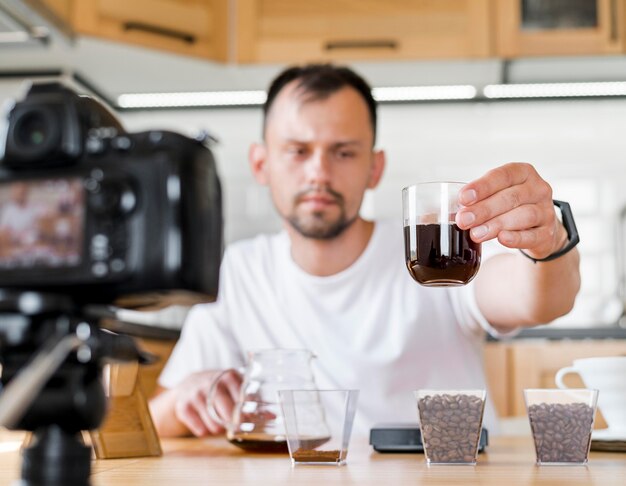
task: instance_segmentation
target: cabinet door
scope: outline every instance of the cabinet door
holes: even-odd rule
[[[522,56],[615,54],[624,52],[624,0],[493,0],[495,23],[495,39],[497,55],[507,58]]]
[[[47,7],[57,16],[65,22],[69,24],[71,23],[71,12],[72,0],[43,0],[42,3]]]
[[[78,32],[122,42],[136,44],[147,47],[217,60],[227,60],[227,22],[228,0],[74,0],[73,7],[72,24]]]
[[[236,60],[240,62],[295,62],[331,60],[461,58],[486,57],[490,56],[490,0],[236,0]]]

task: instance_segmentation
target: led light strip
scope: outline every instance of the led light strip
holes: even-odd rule
[[[526,84],[504,84],[488,85],[484,87],[483,92],[485,97],[489,99],[538,98],[583,97],[626,96],[626,82],[585,82],[583,83],[548,83]]]
[[[477,90],[474,86],[468,85],[452,85],[450,86],[420,86],[398,87],[387,87],[373,88],[372,92],[375,99],[380,102],[407,101],[423,101],[446,100],[464,100],[476,98]]]
[[[266,96],[265,91],[225,91],[203,92],[152,93],[123,94],[119,96],[117,102],[119,107],[124,108],[157,108],[190,107],[233,106],[256,106],[261,105],[265,102]]]
[[[229,106],[259,106],[265,102],[266,96],[265,91],[216,91],[211,92],[146,93],[124,94],[119,96],[117,102],[120,108],[157,108]],[[381,102],[408,101],[455,100],[471,99],[476,97],[477,91],[475,87],[466,85],[458,86],[426,86],[404,87],[391,87],[373,88],[373,95],[376,100]]]
[[[373,96],[379,102],[407,102],[488,99],[509,99],[597,97],[616,96],[626,96],[626,82],[586,82],[584,83],[547,83],[525,84],[492,84],[484,87],[480,97],[476,87],[470,85],[379,87],[372,89]],[[226,91],[122,94],[117,99],[118,106],[123,109],[177,108],[198,107],[261,106],[266,101],[266,92],[259,90],[252,91]]]

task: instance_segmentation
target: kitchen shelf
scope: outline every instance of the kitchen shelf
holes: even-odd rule
[[[569,339],[573,340],[594,339],[626,339],[626,328],[615,326],[603,326],[583,328],[557,328],[545,326],[535,328],[525,329],[511,339],[517,340],[524,339],[540,339],[554,340]],[[498,339],[488,336],[487,341],[498,341]]]

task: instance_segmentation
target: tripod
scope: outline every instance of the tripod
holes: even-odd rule
[[[12,429],[26,430],[34,432],[33,441],[24,452],[20,486],[88,486],[91,466],[91,449],[83,444],[81,431],[96,429],[103,421],[106,411],[106,399],[100,379],[103,363],[106,358],[121,360],[143,360],[131,337],[105,332],[84,316],[80,306],[67,296],[46,294],[35,292],[14,292],[0,291],[0,363],[2,367],[0,403],[0,424]]]

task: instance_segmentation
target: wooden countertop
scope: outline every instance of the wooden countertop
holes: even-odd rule
[[[626,485],[626,453],[607,453],[591,452],[588,466],[549,466],[537,467],[534,463],[534,454],[531,437],[493,437],[486,453],[480,454],[477,466],[426,466],[422,454],[383,454],[374,452],[363,437],[353,439],[348,456],[348,464],[344,466],[292,466],[287,456],[244,453],[221,438],[162,440],[164,455],[158,458],[95,460],[92,466],[92,486],[155,486],[229,484],[260,485],[304,484],[329,485],[335,484],[376,485],[428,484],[449,485],[473,484],[506,486],[523,485],[574,485],[578,484],[611,485]],[[0,432],[0,485],[9,485],[18,478],[21,462],[18,450],[22,434],[16,433]]]

